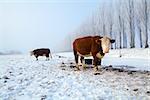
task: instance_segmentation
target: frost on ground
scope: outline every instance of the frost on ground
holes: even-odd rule
[[[60,56],[56,55],[53,55],[53,59],[49,61],[45,61],[45,59],[41,57],[39,61],[35,61],[34,57],[30,57],[26,55],[14,55],[0,56],[0,100],[57,100],[112,100],[150,100],[150,71],[126,71],[128,66],[123,67],[118,65],[111,65],[117,69],[112,69],[106,65],[107,66],[103,65],[103,73],[100,75],[94,75],[91,67],[88,67],[87,69],[79,71],[74,71],[74,68],[70,68],[70,63],[74,62],[73,56],[71,54],[64,54]],[[119,67],[126,70],[118,70]]]

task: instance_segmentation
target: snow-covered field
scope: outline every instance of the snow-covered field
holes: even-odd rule
[[[73,53],[63,53],[53,54],[53,58],[49,61],[45,61],[44,57],[39,58],[39,61],[35,61],[35,58],[28,55],[12,55],[0,56],[0,100],[150,100],[150,72],[144,70],[150,70],[150,53],[148,48],[143,50],[130,50],[132,51],[126,50],[122,51],[122,58],[118,58],[118,51],[110,51],[109,55],[105,56],[102,62],[102,66],[105,67],[111,64],[114,68],[118,68],[128,70],[140,70],[143,72],[137,71],[139,72],[125,72],[114,70],[104,70],[103,68],[102,74],[98,75],[94,75],[92,68],[88,68],[84,70],[78,71],[74,71],[74,69],[70,67],[70,63],[74,62]]]

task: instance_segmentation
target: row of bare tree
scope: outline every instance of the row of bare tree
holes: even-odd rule
[[[124,48],[136,48],[134,47],[146,48],[150,47],[150,4],[150,0],[115,0],[109,1],[105,0],[104,2],[100,3],[100,5],[98,9],[93,13],[91,17],[87,18],[87,20],[85,20],[75,32],[76,34],[73,36],[71,37],[75,37],[87,35],[102,35],[102,36],[106,35],[112,38],[116,39],[116,42],[113,46],[112,44],[112,48],[119,48],[117,49]]]

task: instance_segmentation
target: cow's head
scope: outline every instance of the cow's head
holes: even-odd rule
[[[30,54],[31,56],[35,54],[34,53],[33,51],[30,51]]]
[[[96,40],[96,43],[100,44],[101,48],[102,46],[103,53],[109,53],[109,51],[111,43],[114,43],[116,41],[113,39],[111,39],[105,36],[104,37],[100,38],[102,39]]]

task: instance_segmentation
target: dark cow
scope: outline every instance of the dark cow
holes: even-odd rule
[[[110,44],[115,42],[116,41],[105,36],[104,37],[98,36],[88,36],[86,37],[76,39],[73,43],[73,50],[75,58],[77,70],[80,70],[78,63],[78,57],[81,56],[81,62],[83,58],[84,60],[84,57],[93,56],[94,62],[94,68],[96,72],[98,70],[98,66],[97,66],[99,62],[101,65],[101,60],[105,54],[106,53],[110,52],[109,51]]]
[[[31,57],[33,54],[36,58],[37,61],[38,59],[38,57],[41,56],[46,56],[46,60],[49,60],[49,54],[51,57],[52,58],[51,54],[50,49],[46,48],[39,48],[41,49],[36,49],[32,51],[31,52]]]

